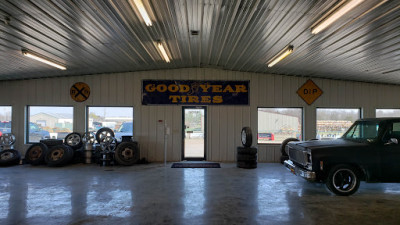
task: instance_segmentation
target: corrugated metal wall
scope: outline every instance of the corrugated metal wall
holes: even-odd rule
[[[375,117],[375,108],[400,108],[400,86],[320,79],[312,79],[324,92],[322,96],[309,107],[297,94],[298,88],[306,82],[308,78],[260,74],[204,68],[194,68],[190,69],[162,70],[154,71],[95,75],[16,81],[0,82],[0,105],[13,105],[12,120],[12,131],[16,134],[17,140],[15,148],[19,150],[24,154],[29,145],[24,145],[25,119],[26,105],[43,105],[74,106],[74,131],[84,132],[85,126],[85,114],[86,106],[134,106],[134,134],[141,147],[141,156],[146,158],[150,161],[163,161],[164,139],[164,128],[158,124],[158,120],[165,120],[171,128],[171,134],[168,138],[168,161],[177,161],[181,160],[182,111],[181,106],[141,106],[141,79],[222,80],[250,80],[250,106],[208,106],[207,125],[208,129],[207,150],[207,161],[235,161],[235,147],[241,145],[240,138],[240,131],[243,126],[251,126],[255,134],[257,130],[257,107],[303,107],[305,123],[304,127],[306,139],[315,137],[316,118],[316,107],[361,107],[364,117]],[[69,89],[76,82],[84,82],[90,85],[91,91],[90,97],[86,102],[76,103],[69,97]],[[278,162],[280,156],[279,145],[259,145],[259,162]]]

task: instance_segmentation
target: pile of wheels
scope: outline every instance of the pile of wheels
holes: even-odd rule
[[[133,142],[131,137],[128,142],[126,139],[119,144],[114,137],[114,132],[108,128],[101,128],[95,134],[87,132],[82,135],[76,132],[67,135],[64,140],[50,139],[42,140],[38,143],[32,144],[28,149],[25,155],[25,162],[34,165],[46,164],[49,166],[64,166],[71,163],[87,163],[96,162],[100,164],[105,161],[108,161],[107,165],[112,165],[116,164],[128,166],[137,163],[140,159],[138,146],[137,142]]]
[[[10,133],[5,133],[0,136],[0,166],[8,166],[17,165],[20,163],[21,157],[19,151],[15,150],[13,146],[16,140],[14,135]]]
[[[238,146],[237,149],[237,167],[242,168],[252,169],[253,168],[257,168],[257,148],[253,147],[251,147],[252,143],[252,135],[251,128],[249,127],[243,127],[241,133],[241,141],[243,146]]]
[[[76,150],[80,148],[81,144],[79,144],[80,141],[80,134],[76,133],[71,133],[66,136],[65,140],[72,137],[79,137],[79,143],[71,146],[68,142],[63,143],[63,140],[54,139],[50,139],[40,140],[40,143],[35,143],[30,146],[26,152],[25,157],[25,162],[32,165],[39,165],[46,164],[53,167],[60,166],[64,166],[70,163],[78,154],[75,153]]]

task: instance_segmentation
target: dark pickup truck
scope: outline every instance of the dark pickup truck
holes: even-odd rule
[[[306,179],[306,180],[325,183],[330,191],[338,195],[342,195],[346,196],[354,193],[358,190],[361,180],[368,182],[400,182],[400,118],[373,118],[369,119],[361,119],[356,121],[342,137],[335,140],[318,140],[299,142],[290,142],[286,145],[285,150],[289,156],[289,160],[284,161],[284,165],[293,173]]]

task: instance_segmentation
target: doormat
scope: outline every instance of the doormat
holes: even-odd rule
[[[219,163],[173,163],[171,167],[172,168],[221,168]]]

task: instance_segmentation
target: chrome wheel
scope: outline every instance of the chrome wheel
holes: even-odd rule
[[[349,192],[353,190],[356,185],[357,178],[355,174],[352,170],[348,169],[338,169],[333,175],[333,185],[335,189],[341,192]]]
[[[333,167],[330,171],[326,181],[327,186],[330,191],[337,195],[347,196],[353,194],[358,190],[360,183],[360,178],[362,175],[362,171],[358,170],[354,167],[349,165],[344,164],[340,164]]]
[[[67,145],[72,146],[80,145],[78,144],[81,142],[81,138],[80,135],[76,134],[72,133],[74,134],[69,135],[66,137],[66,141]]]
[[[94,134],[90,132],[87,132],[83,134],[82,138],[82,142],[87,143],[94,143],[95,139],[95,138]]]
[[[16,140],[14,135],[11,133],[4,133],[0,138],[0,144],[3,145],[10,146],[14,144]]]

